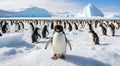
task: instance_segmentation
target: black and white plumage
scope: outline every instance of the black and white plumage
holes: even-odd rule
[[[53,37],[49,40],[45,46],[45,50],[46,48],[47,50],[48,44],[52,43],[53,53],[54,54],[52,58],[53,60],[54,58],[54,60],[58,58],[65,59],[65,57],[67,50],[67,42],[70,48],[71,51],[72,49],[71,45],[69,41],[66,37],[65,32],[64,34],[63,27],[60,25],[56,25],[54,29]]]
[[[38,38],[41,38],[41,36],[38,32],[39,28],[35,28],[35,29],[31,36],[32,40],[32,43],[37,42]]]
[[[97,34],[92,30],[90,31],[89,32],[90,40],[92,44],[99,45],[99,38]]]

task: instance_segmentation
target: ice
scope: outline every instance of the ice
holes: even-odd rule
[[[86,6],[85,6],[82,13],[81,12],[77,14],[77,17],[104,17],[104,15],[101,11],[101,10],[94,6],[94,5],[90,3]]]

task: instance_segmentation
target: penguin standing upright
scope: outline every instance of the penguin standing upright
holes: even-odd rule
[[[45,25],[42,31],[42,38],[46,38],[47,32],[49,35],[49,32],[46,25]]]
[[[107,31],[105,27],[101,24],[100,24],[98,28],[99,30],[100,35],[102,36],[103,35],[108,35],[106,33]]]
[[[78,27],[76,23],[74,23],[75,29],[76,30],[78,30]]]
[[[70,48],[71,51],[72,49],[71,44],[70,43],[68,39],[67,39],[63,30],[63,27],[60,25],[56,25],[54,29],[54,31],[52,39],[49,40],[45,46],[45,48],[46,50],[48,46],[51,42],[52,44],[53,51],[53,55],[52,59],[55,60],[58,58],[65,59],[65,57],[67,49],[67,42]]]
[[[72,31],[72,26],[68,21],[67,25],[68,23],[68,30],[71,31]]]
[[[91,43],[97,45],[99,45],[99,38],[97,34],[92,30],[89,31],[90,35],[89,33]]]
[[[33,23],[30,23],[30,24],[32,31],[33,33],[34,31],[34,27]]]
[[[88,23],[88,25],[89,31],[93,31],[92,24]]]
[[[54,23],[52,21],[51,23],[51,29],[55,28],[54,27]]]
[[[31,36],[32,40],[32,43],[37,42],[37,40],[40,36],[41,39],[41,36],[38,32],[39,28],[35,28],[35,29]]]
[[[107,35],[110,36],[114,36],[115,32],[115,28],[114,25],[110,24],[111,25],[108,25],[107,31]]]
[[[5,23],[2,28],[2,33],[6,33],[8,30],[8,26],[7,28],[8,24],[8,23],[5,22]]]

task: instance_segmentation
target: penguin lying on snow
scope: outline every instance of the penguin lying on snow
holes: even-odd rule
[[[89,30],[90,36],[90,40],[92,44],[100,45],[99,44],[99,38],[97,34],[92,30],[90,32]]]
[[[63,30],[63,27],[60,25],[56,25],[54,29],[54,31],[52,39],[49,40],[45,46],[45,48],[46,50],[48,46],[51,42],[52,43],[53,53],[54,54],[52,58],[54,60],[59,59],[57,58],[65,59],[65,55],[67,50],[67,42],[70,48],[71,51],[72,49],[71,44],[70,43],[68,39],[67,39]]]
[[[38,37],[42,38],[41,37],[41,36],[38,32],[39,28],[35,28],[35,29],[31,36],[32,40],[32,43],[37,42]]]

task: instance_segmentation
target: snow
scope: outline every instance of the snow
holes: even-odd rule
[[[120,15],[109,15],[107,16],[104,17],[111,18],[120,18]]]
[[[94,6],[94,5],[90,3],[86,6],[85,6],[82,13],[81,12],[77,14],[76,18],[77,17],[104,17],[104,15],[101,11],[101,10]]]
[[[66,29],[64,30],[67,37],[70,41],[72,45],[72,50],[71,52],[68,48],[66,58],[65,60],[60,59],[56,60],[52,60],[51,58],[52,54],[52,48],[50,45],[46,51],[44,48],[44,47],[48,39],[40,39],[38,44],[32,44],[30,38],[30,32],[25,31],[17,33],[11,33],[3,34],[2,38],[1,36],[0,39],[0,66],[68,66],[66,65],[71,66],[120,66],[120,62],[119,64],[120,58],[120,50],[119,45],[120,41],[120,29],[116,30],[116,35],[113,37],[103,36],[99,36],[100,38],[100,44],[102,45],[93,45],[89,43],[89,37],[88,30],[85,28],[80,29],[79,27],[79,30],[72,29],[74,30],[70,32],[69,33]],[[48,37],[51,37],[53,32],[49,27],[49,29],[50,33]],[[98,32],[98,30],[94,28],[95,32]]]

